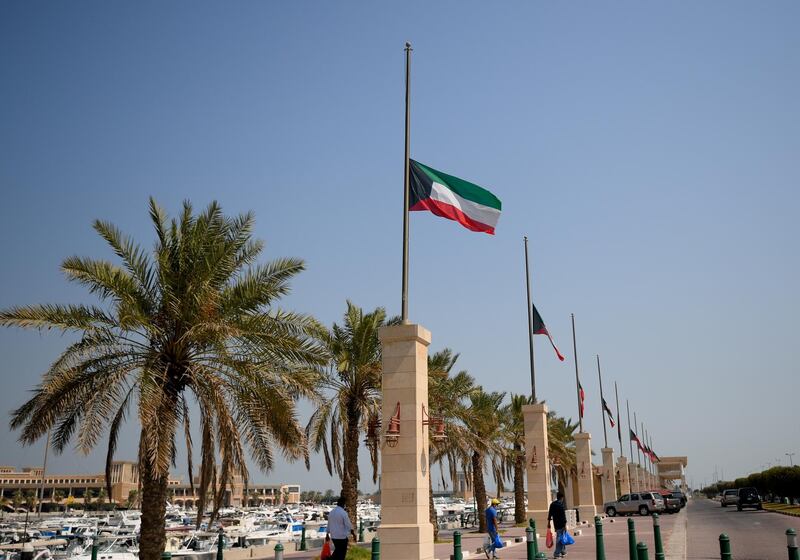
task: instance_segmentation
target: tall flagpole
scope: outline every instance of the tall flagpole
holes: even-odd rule
[[[53,430],[48,430],[44,455],[42,474],[41,482],[39,492],[39,501],[37,511],[37,516],[41,518],[41,513],[42,503],[44,498],[45,480],[47,468],[47,464],[48,452],[51,440],[51,431]]]
[[[583,426],[581,410],[581,404],[580,387],[578,362],[576,345],[575,324],[574,314],[571,314],[572,329],[573,339],[573,348],[575,365],[576,383],[576,389],[578,402],[579,420],[579,432],[583,434]]]
[[[405,146],[404,169],[404,203],[403,226],[403,259],[402,282],[402,310],[401,319],[404,324],[408,324],[408,255],[409,251],[408,247],[409,235],[409,199],[410,195],[409,191],[410,173],[410,74],[411,54],[412,48],[410,43],[406,41],[405,45],[406,63],[405,86]]]
[[[596,356],[599,382],[601,398],[601,409],[603,424],[604,439],[605,447],[608,448],[607,432],[606,423],[606,417],[605,404],[603,390],[602,379],[600,365],[599,354]]]
[[[637,457],[638,459],[637,464],[641,466],[642,465],[641,456],[641,450],[640,448],[641,446],[637,444]],[[638,422],[635,411],[634,413],[634,425],[638,425]]]
[[[629,480],[631,480],[630,475],[630,471],[633,460],[633,449],[632,445],[631,432],[630,413],[629,402],[626,398],[627,419],[629,430],[629,440],[630,456],[631,460],[628,464],[629,472]],[[636,480],[638,486],[638,474]]]
[[[537,402],[535,376],[534,348],[533,327],[533,322],[531,294],[529,266],[528,249],[528,239],[526,235],[524,238],[525,262],[526,277],[527,299],[528,325],[529,346],[530,368],[532,396],[533,403]]]
[[[640,437],[640,442],[645,437],[644,434],[644,425],[642,420],[641,426]],[[645,458],[644,465],[645,469],[649,474],[649,467],[647,463],[647,459],[645,454],[644,456]],[[634,416],[636,420],[636,414],[634,411]]]
[[[616,380],[614,384],[615,386],[615,394],[617,417],[617,421],[618,435],[620,447],[620,452],[621,456],[624,456],[624,450],[622,442],[621,431],[621,414],[620,410],[618,392],[617,384]]]

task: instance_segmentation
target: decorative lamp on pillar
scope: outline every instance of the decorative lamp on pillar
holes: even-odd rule
[[[533,446],[532,456],[531,460],[530,465],[532,469],[538,469],[537,451],[536,446]]]
[[[580,475],[581,478],[587,478],[585,466],[586,464],[585,462],[581,462],[581,466]]]
[[[397,446],[400,433],[400,403],[398,400],[396,407],[395,414],[390,418],[388,427],[385,435],[385,439],[387,446],[393,448]]]
[[[424,402],[422,405],[422,425],[432,427],[433,431],[432,439],[435,441],[443,441],[447,439],[445,432],[445,425],[443,417],[435,415],[429,415],[427,411]]]

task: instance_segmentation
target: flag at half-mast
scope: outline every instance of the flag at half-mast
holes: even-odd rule
[[[606,399],[602,399],[602,404],[603,408],[608,416],[611,428],[615,428],[615,423],[614,416],[610,408],[605,400]]]
[[[429,211],[438,216],[456,221],[468,229],[493,235],[501,212],[501,201],[493,194],[484,188],[459,178],[444,173],[410,159],[409,196],[409,211]]]
[[[565,359],[556,346],[544,322],[535,305],[532,304],[532,316],[533,326],[532,330],[534,335],[546,335],[548,338],[559,360],[564,361]]]
[[[584,418],[584,412],[585,408],[584,405],[585,397],[585,393],[583,387],[578,380],[579,398],[579,410],[580,418]]]
[[[640,451],[644,451],[643,445],[642,444],[638,437],[632,429],[630,429],[630,439],[635,442],[637,446]]]

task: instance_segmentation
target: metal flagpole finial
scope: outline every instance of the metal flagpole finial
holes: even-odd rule
[[[409,50],[413,50],[410,42],[406,41],[405,44],[405,49]]]

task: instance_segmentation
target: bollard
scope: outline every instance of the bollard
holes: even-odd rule
[[[532,528],[530,527],[525,529],[526,535],[526,560],[535,560],[536,556],[535,545],[535,534]]]
[[[363,519],[359,519],[359,525],[358,542],[364,542],[364,526]]]
[[[371,560],[380,560],[380,541],[377,536],[373,538],[371,545]]]
[[[274,552],[274,560],[284,560],[284,549],[283,544],[279,543],[275,545]]]
[[[800,560],[800,552],[798,552],[797,535],[796,531],[791,528],[786,530],[787,542],[788,556],[789,560]]]
[[[218,532],[218,538],[217,549],[216,560],[223,560],[224,538],[224,532],[221,527]]]
[[[91,550],[91,560],[97,560],[98,554],[98,545],[96,541],[92,543]]]
[[[720,555],[721,560],[732,560],[732,557],[730,540],[727,534],[723,533],[719,535]]]
[[[300,551],[306,551],[307,549],[306,536],[306,527],[305,522],[303,522],[301,530]]]
[[[628,524],[629,555],[629,560],[637,560],[637,549],[635,527],[635,523],[633,519],[629,518],[627,522]]]
[[[639,542],[637,546],[637,560],[648,560],[648,550],[647,545],[643,542]]]
[[[161,556],[161,560],[171,560],[171,552],[162,552]]]
[[[660,516],[655,512],[652,517],[653,517],[654,538],[655,546],[655,560],[665,560],[665,555],[662,540],[660,526]]]
[[[542,552],[540,552],[536,554],[535,558],[538,560],[542,559],[543,560],[547,558],[546,553]]]
[[[536,558],[539,552],[538,546],[537,531],[535,519],[531,518],[529,521],[529,525],[533,533],[533,548],[534,554],[533,558]]]
[[[596,560],[606,560],[605,552],[604,547],[604,538],[602,521],[599,516],[595,516],[596,542]]]
[[[462,547],[461,539],[462,537],[461,532],[456,530],[453,534],[453,556],[454,560],[463,560]]]

